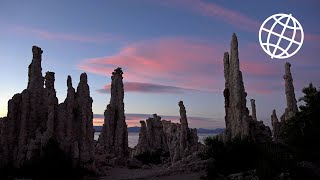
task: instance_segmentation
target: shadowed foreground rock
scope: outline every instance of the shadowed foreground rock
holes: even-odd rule
[[[93,120],[92,107],[92,100],[87,82],[87,78],[86,74],[81,74],[80,82],[76,93],[72,86],[70,77],[68,77],[68,95],[64,103],[59,104],[54,86],[55,77],[53,72],[47,72],[44,78],[42,75],[42,69],[41,64],[43,51],[39,47],[33,46],[32,48],[33,58],[31,64],[29,65],[28,86],[22,93],[14,95],[8,102],[8,112],[7,117],[1,119],[0,142],[0,168],[10,166],[17,168],[21,168],[32,163],[45,155],[44,152],[49,141],[53,141],[57,143],[58,148],[65,154],[65,156],[71,159],[73,167],[82,168],[89,170],[94,170],[94,142],[93,138],[94,132],[92,121]]]
[[[220,135],[220,139],[225,142],[233,139],[237,137],[243,139],[248,139],[254,142],[263,142],[271,138],[271,132],[269,127],[265,126],[262,121],[256,121],[256,115],[255,104],[253,101],[252,111],[253,109],[252,116],[249,116],[249,111],[246,105],[246,100],[247,94],[245,91],[242,74],[240,70],[239,58],[238,45],[238,40],[235,34],[233,34],[230,46],[231,46],[230,54],[227,52],[224,53],[224,66],[225,88],[224,92],[223,92],[225,100],[225,117],[226,129],[222,135]]]

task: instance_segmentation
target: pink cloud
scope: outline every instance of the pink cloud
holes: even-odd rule
[[[117,67],[122,67],[124,71],[124,77],[125,81],[132,82],[155,83],[170,86],[179,87],[189,89],[193,89],[213,91],[216,83],[219,79],[223,78],[222,61],[222,57],[221,52],[223,52],[222,47],[191,39],[171,38],[167,38],[165,39],[161,39],[141,42],[125,46],[118,54],[108,57],[96,58],[84,60],[78,67],[83,70],[94,73],[110,76],[111,72]]]
[[[78,66],[81,70],[106,76],[110,76],[114,69],[118,67],[122,67],[124,71],[125,88],[127,92],[172,93],[179,93],[190,90],[197,90],[209,92],[221,92],[224,87],[223,67],[222,63],[224,48],[218,45],[192,39],[172,38],[159,39],[130,44],[122,48],[119,53],[107,57],[95,58],[83,60]],[[282,69],[274,63],[263,61],[259,59],[255,60],[247,60],[248,57],[255,57],[255,53],[250,48],[246,48],[240,51],[240,61],[241,69],[245,83],[257,79],[261,81],[273,79],[276,76],[282,77],[281,73]],[[250,85],[250,92],[255,92],[265,94],[267,90],[263,91],[263,87],[267,89],[267,84],[259,85],[258,89]],[[97,91],[102,92],[109,92],[110,84]]]
[[[320,41],[320,35],[316,34],[305,34],[305,38],[304,36],[305,40],[310,41]]]
[[[240,63],[241,68],[240,66],[242,72],[251,76],[251,75],[256,76],[264,76],[266,77],[279,74],[279,66],[277,66],[269,62],[265,62],[248,60],[242,60]]]
[[[12,26],[8,28],[10,29],[9,30],[21,35],[30,35],[35,36],[39,38],[48,40],[67,41],[73,41],[91,43],[102,43],[118,41],[122,39],[123,38],[117,35],[105,34],[105,33],[98,35],[83,35],[71,33],[57,32],[53,32],[41,29],[28,27],[16,26]]]

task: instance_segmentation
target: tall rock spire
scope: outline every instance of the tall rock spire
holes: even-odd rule
[[[111,86],[111,96],[110,103],[107,108],[104,114],[105,117],[102,131],[99,137],[99,142],[104,148],[107,152],[121,156],[128,156],[128,135],[127,126],[125,121],[124,106],[124,95],[123,78],[122,76],[123,72],[121,68],[116,68],[112,74],[111,79],[112,79]]]
[[[37,88],[35,89],[43,88],[44,79],[42,75],[42,66],[41,68],[42,55],[43,51],[39,47],[35,46],[32,47],[33,58],[31,63],[29,66],[29,70],[28,77],[29,75],[28,85],[28,89],[32,89]]]
[[[188,144],[188,135],[189,129],[187,119],[185,105],[184,107],[183,101],[181,101],[178,103],[180,110],[180,121],[181,125],[180,136],[180,155],[183,155],[186,148],[187,148]]]
[[[231,46],[230,51],[230,57],[227,52],[224,55],[224,65],[225,87],[224,93],[225,101],[225,109],[226,115],[225,119],[226,125],[226,134],[227,138],[233,138],[237,136],[245,137],[249,135],[249,122],[245,120],[247,119],[249,115],[246,106],[246,98],[247,94],[245,91],[242,76],[242,74],[240,70],[239,61],[238,44],[238,40],[235,34],[233,34],[232,39],[230,45]]]
[[[257,120],[256,113],[256,109],[255,100],[253,99],[250,100],[251,104],[252,112],[251,111],[252,117],[253,120]]]
[[[222,141],[229,141],[236,137],[243,139],[248,138],[253,141],[262,142],[270,138],[271,133],[269,128],[264,125],[262,121],[256,121],[256,111],[254,101],[255,100],[251,101],[252,105],[252,117],[249,116],[249,111],[246,105],[246,100],[247,94],[245,91],[242,74],[240,70],[239,58],[238,45],[238,41],[237,36],[233,33],[232,38],[230,45],[230,56],[228,52],[224,52],[223,62],[224,60],[224,66],[225,88],[223,93],[225,100],[225,118],[226,128],[223,134],[220,136]]]
[[[298,110],[297,103],[295,96],[293,82],[293,80],[290,69],[291,68],[291,64],[287,62],[285,64],[285,74],[283,77],[285,81],[285,92],[287,103],[287,107],[284,114],[281,118],[281,121],[285,121],[293,117]]]

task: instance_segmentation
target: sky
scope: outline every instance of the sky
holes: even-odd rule
[[[74,87],[78,84],[81,73],[86,71],[93,101],[94,125],[103,124],[103,113],[110,99],[110,77],[113,70],[118,67],[122,67],[124,72],[125,100],[125,110],[128,126],[139,126],[139,121],[151,116],[155,113],[168,120],[178,121],[179,111],[178,101],[183,100],[186,107],[190,128],[224,128],[224,100],[223,53],[229,51],[232,33],[236,33],[239,41],[239,56],[247,97],[247,106],[250,110],[250,98],[256,99],[257,118],[269,126],[272,110],[276,109],[278,117],[283,114],[286,104],[283,75],[285,61],[290,62],[297,99],[302,96],[301,90],[311,82],[318,88],[320,84],[320,61],[318,53],[320,49],[320,26],[318,19],[320,15],[320,0],[272,0],[268,1],[246,0],[239,1],[227,0],[119,0],[93,1],[78,0],[62,1],[10,1],[0,0],[0,60],[1,64],[0,77],[0,117],[7,115],[7,102],[14,94],[22,92],[27,86],[28,66],[31,62],[33,44],[43,49],[43,74],[47,71],[54,71],[56,76],[55,85],[59,102],[64,101],[67,91],[66,79],[68,75],[72,75]],[[304,32],[304,42],[298,53],[285,60],[273,59],[262,50],[259,43],[259,29],[264,20],[270,16],[279,13],[291,14],[300,22]]]

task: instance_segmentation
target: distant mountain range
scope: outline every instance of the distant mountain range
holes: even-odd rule
[[[224,130],[224,128],[210,129],[199,128],[197,129],[198,133],[209,134],[219,134],[223,132]],[[128,132],[140,132],[140,127],[129,127],[128,130]],[[94,126],[95,131],[97,132],[101,132],[102,128],[102,126]]]

